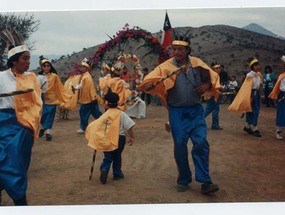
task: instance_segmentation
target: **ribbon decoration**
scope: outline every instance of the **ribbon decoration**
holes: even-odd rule
[[[3,97],[13,96],[22,94],[29,93],[33,91],[33,89],[29,88],[24,90],[20,90],[4,93],[0,94],[0,98]]]

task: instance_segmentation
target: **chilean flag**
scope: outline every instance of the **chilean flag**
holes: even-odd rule
[[[167,12],[166,13],[164,23],[162,36],[161,43],[164,49],[165,47],[165,50],[168,46],[172,44],[172,29],[169,18]]]

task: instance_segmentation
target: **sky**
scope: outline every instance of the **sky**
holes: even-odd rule
[[[128,5],[128,1],[113,1],[113,4],[108,4],[109,0],[103,1],[107,4],[100,5],[98,1],[85,0],[79,4],[75,3],[76,7],[72,6],[72,1],[63,6],[58,5],[54,7],[48,4],[44,6],[35,3],[29,6],[25,5],[11,8],[7,5],[6,11],[24,11],[34,15],[35,19],[40,21],[39,29],[31,35],[30,42],[34,42],[34,49],[31,54],[38,55],[65,55],[80,51],[84,48],[92,47],[104,42],[109,39],[107,34],[111,36],[121,29],[127,23],[131,26],[138,26],[153,33],[158,32],[162,30],[166,9],[167,9],[172,27],[182,27],[186,26],[195,27],[199,27],[205,25],[210,25],[223,24],[238,27],[243,27],[251,23],[256,23],[278,35],[285,37],[285,3],[272,0],[269,4],[259,0],[256,4],[250,5],[245,1],[240,2],[236,1],[236,5],[232,5],[224,1],[215,1],[215,4],[209,3],[200,5],[198,1],[192,1],[191,6],[187,1],[175,0],[176,4],[162,3],[159,0],[155,1],[144,0],[144,2],[150,4],[143,4],[136,6],[134,4]],[[14,0],[7,0],[10,2],[16,1]],[[117,4],[121,7],[116,8]],[[0,9],[2,12],[6,9]],[[185,7],[184,10],[181,6]]]

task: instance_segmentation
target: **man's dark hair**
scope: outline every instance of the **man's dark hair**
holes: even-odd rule
[[[113,92],[109,89],[107,93],[104,98],[108,103],[108,106],[111,108],[116,108],[118,105],[119,98],[118,94]]]

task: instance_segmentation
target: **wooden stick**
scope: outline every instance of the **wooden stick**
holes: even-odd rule
[[[32,92],[33,90],[34,89],[29,89],[31,88],[24,90],[20,90],[4,93],[0,94],[0,97],[5,97],[19,95]]]
[[[92,179],[93,171],[95,163],[96,153],[98,151],[94,150],[92,164],[90,172],[89,180],[91,180]]]

